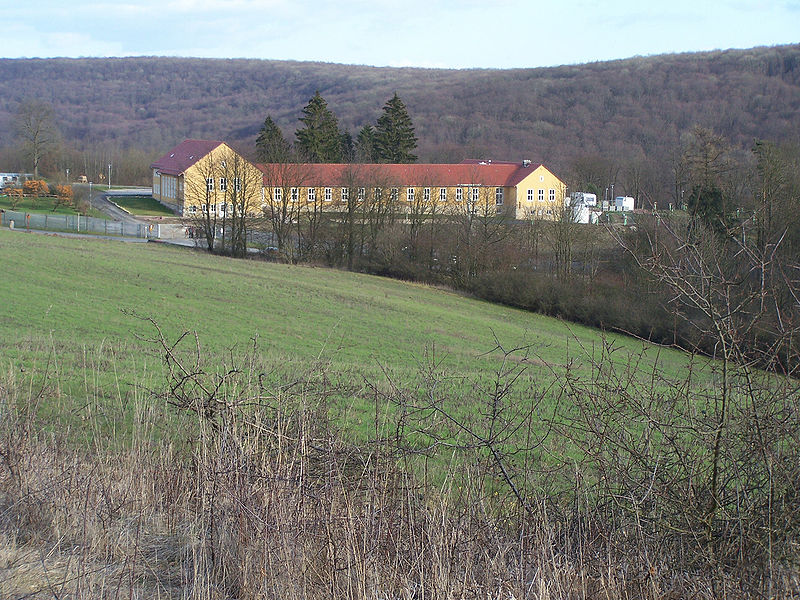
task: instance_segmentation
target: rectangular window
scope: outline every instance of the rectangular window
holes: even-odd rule
[[[427,187],[423,189],[423,201],[426,202],[430,202],[431,196],[431,189]]]
[[[495,193],[496,205],[499,205],[497,206],[503,205],[504,201],[504,191],[502,187],[498,187],[495,189]]]
[[[471,199],[473,203],[474,203],[478,202],[479,198],[480,189],[478,188],[472,188],[471,190],[471,194],[472,198]]]
[[[539,202],[544,202],[544,189],[539,189],[538,192],[538,198]]]
[[[332,188],[328,187],[327,186],[324,190],[324,198],[325,202],[331,202],[332,200]]]
[[[315,188],[311,187],[307,188],[307,198],[308,202],[314,202],[316,198],[316,192]]]
[[[210,213],[213,214],[217,212],[217,205],[215,204],[211,204],[209,208]]]
[[[551,189],[553,188],[549,189],[549,201],[551,202],[555,202],[556,197],[555,194],[555,189]]]
[[[399,189],[395,187],[391,189],[391,200],[396,202],[399,198]]]
[[[241,179],[239,178],[234,178],[234,187],[235,191],[239,192],[241,189]]]
[[[411,187],[407,189],[407,199],[409,202],[413,202],[415,197],[415,188]]]
[[[275,202],[278,203],[282,202],[283,196],[283,189],[281,188],[274,188],[273,193],[273,197]]]
[[[195,205],[190,205],[188,208],[188,212],[193,215],[196,214],[197,210],[197,206]]]
[[[441,202],[446,202],[447,198],[447,188],[442,187],[439,191],[439,198]]]
[[[292,187],[290,191],[290,201],[293,202],[297,202],[299,199],[299,189],[295,187]]]
[[[219,181],[219,188],[221,192],[225,192],[227,189],[227,180],[224,178],[220,178]]]
[[[374,198],[376,202],[378,202],[382,200],[382,192],[383,192],[382,188],[378,187],[374,188]]]
[[[528,189],[527,192],[527,201],[529,202],[533,202],[535,197],[535,191],[532,189]]]
[[[341,189],[341,199],[344,203],[345,202],[349,201],[349,188],[345,187],[344,187],[342,188]]]
[[[365,198],[365,189],[364,187],[360,187],[358,190],[358,199],[359,201],[363,201]]]
[[[455,191],[455,201],[457,202],[461,202],[463,198],[463,190],[461,187],[457,187]]]
[[[206,179],[207,185],[207,191],[209,192],[213,192],[214,190],[214,179],[212,178],[208,178]]]
[[[201,206],[201,210],[204,214],[208,212],[208,205],[206,204],[202,204]]]

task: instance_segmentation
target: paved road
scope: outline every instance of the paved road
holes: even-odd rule
[[[140,220],[121,209],[108,199],[115,196],[148,196],[152,193],[150,188],[113,189],[109,191],[101,188],[103,186],[93,186],[90,201],[92,207],[106,214],[114,220],[135,224],[141,224],[145,222]],[[89,187],[85,185],[82,187]]]

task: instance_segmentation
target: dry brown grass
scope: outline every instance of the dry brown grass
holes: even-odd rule
[[[326,416],[327,381],[324,370],[315,367],[280,389],[261,389],[249,371],[231,372],[219,387],[213,408],[191,404],[206,375],[198,372],[162,399],[147,395],[134,396],[138,424],[125,448],[96,450],[67,445],[59,434],[45,431],[32,417],[38,393],[10,372],[0,382],[0,597],[19,599],[183,598],[190,599],[266,598],[297,599],[333,598],[389,600],[426,599],[730,598],[747,597],[768,589],[766,583],[742,582],[735,569],[700,567],[620,511],[600,510],[611,498],[597,498],[575,465],[572,489],[558,496],[531,493],[525,511],[500,481],[482,453],[465,454],[430,476],[390,435],[376,435],[374,442],[357,447],[339,435]],[[786,568],[776,571],[770,583],[773,597],[797,595],[797,570]],[[167,399],[177,412],[170,424],[180,431],[172,436],[157,436]]]

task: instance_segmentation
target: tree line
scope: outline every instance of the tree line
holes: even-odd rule
[[[417,142],[413,124],[405,105],[396,93],[384,105],[382,113],[374,127],[370,124],[364,125],[354,139],[350,132],[340,130],[338,118],[317,90],[303,110],[299,120],[302,125],[295,133],[296,138],[294,144],[289,143],[271,116],[267,116],[255,141],[257,161],[265,163],[274,163],[304,161],[311,163],[336,163],[349,162],[372,163],[414,163],[417,159],[416,150]]]

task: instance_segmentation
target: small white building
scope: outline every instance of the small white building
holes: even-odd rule
[[[597,202],[596,195],[582,192],[572,193],[569,198],[565,199],[565,208],[571,212],[572,221],[576,223],[587,224],[594,224],[598,223],[601,212],[596,207]]]
[[[633,197],[627,196],[617,196],[615,199],[615,211],[633,211],[635,206],[635,201]]]

